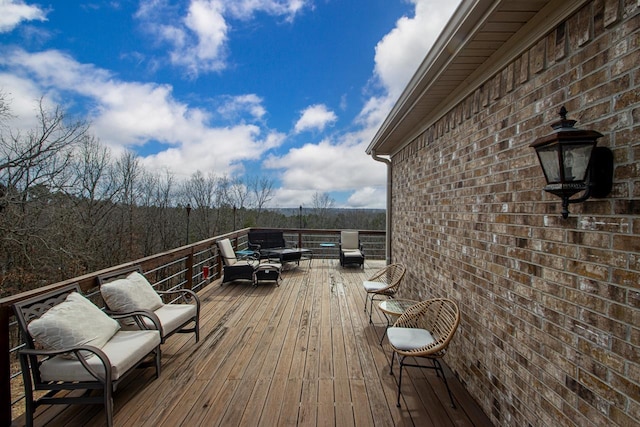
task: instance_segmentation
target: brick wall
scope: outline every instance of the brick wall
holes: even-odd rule
[[[640,181],[640,3],[636,0],[594,0],[521,55],[393,157],[393,259],[409,266],[401,296],[417,299],[445,296],[458,300],[463,320],[445,360],[497,425],[571,426],[638,425],[640,416]],[[544,179],[534,151],[527,146],[540,136],[548,134],[562,104],[569,110],[569,118],[578,120],[576,127],[597,130],[605,135],[597,143],[613,150],[615,167],[613,192],[608,197],[570,205],[570,218],[562,220],[560,199],[543,191]]]

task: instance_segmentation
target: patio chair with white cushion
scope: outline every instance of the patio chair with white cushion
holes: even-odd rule
[[[372,323],[372,310],[374,299],[385,296],[389,297],[393,297],[397,291],[406,271],[406,267],[400,263],[393,263],[395,264],[390,264],[377,272],[367,280],[363,282],[363,287],[367,293],[366,295],[364,309],[366,314],[367,301],[370,300],[369,319],[369,323]]]
[[[364,268],[364,261],[365,257],[364,250],[359,238],[359,231],[341,231],[340,248],[340,265],[343,266],[350,264],[357,264]]]
[[[110,317],[82,295],[78,284],[74,283],[33,297],[14,304],[14,309],[24,342],[24,347],[18,350],[25,390],[25,414],[27,427],[33,426],[35,408],[43,404],[104,404],[106,423],[109,427],[113,425],[113,393],[124,378],[137,367],[142,367],[144,362],[154,361],[156,378],[160,376],[161,352],[160,348],[161,340],[158,328],[146,330],[123,331],[116,320]],[[82,394],[67,392],[74,390],[85,390]],[[102,391],[101,395],[95,395],[94,390]],[[145,316],[145,312],[135,312],[140,316]],[[34,391],[39,397],[35,400]]]
[[[147,311],[147,317],[135,317],[137,324],[129,319],[128,323],[121,325],[128,329],[132,327],[143,329],[151,326],[149,318],[155,318],[160,327],[162,342],[175,333],[194,333],[196,344],[199,340],[199,326],[200,300],[196,293],[188,289],[178,289],[166,291],[156,291],[144,275],[140,266],[131,266],[97,276],[101,292],[108,314],[124,314],[135,311]],[[164,303],[162,296],[174,299],[169,303]]]
[[[400,366],[400,374],[398,382],[397,404],[400,408],[400,400],[403,366],[434,369],[439,377],[441,373],[446,386],[452,406],[455,407],[453,397],[439,359],[445,355],[449,344],[455,333],[460,322],[459,308],[454,301],[444,298],[437,298],[420,302],[407,309],[387,331],[387,336],[393,350],[390,366],[392,375],[395,354],[398,354]],[[429,358],[434,366],[404,363],[407,357],[416,357]]]
[[[273,280],[279,286],[282,267],[280,263],[261,261],[253,256],[248,256],[238,259],[229,239],[217,240],[220,255],[223,261],[223,277],[220,285],[238,280],[250,281],[255,286],[261,280]]]

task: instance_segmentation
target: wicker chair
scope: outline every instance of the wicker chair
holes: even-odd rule
[[[384,297],[382,296],[392,297],[397,291],[406,271],[406,267],[400,263],[394,263],[396,264],[391,264],[380,270],[367,280],[363,282],[363,286],[366,292],[364,310],[366,314],[367,301],[370,301],[369,318],[369,323],[372,323],[372,312],[373,302],[376,297]]]
[[[271,280],[275,282],[279,287],[282,264],[271,262],[263,262],[258,259],[251,257],[247,257],[240,259],[237,258],[229,239],[222,239],[217,242],[219,253],[223,261],[223,278],[220,285],[238,280],[250,281],[255,286],[261,280]]]
[[[393,374],[393,366],[395,354],[399,354],[400,374],[398,382],[397,405],[400,408],[400,400],[403,366],[435,369],[437,374],[442,374],[453,408],[456,406],[439,359],[445,355],[449,344],[460,322],[459,308],[455,302],[449,299],[439,298],[428,300],[418,303],[410,308],[402,315],[398,319],[393,326],[387,330],[387,337],[393,349],[391,363],[391,374]],[[433,366],[428,366],[404,363],[407,357],[422,357],[431,359]]]

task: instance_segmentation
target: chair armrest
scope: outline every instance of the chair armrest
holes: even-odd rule
[[[64,354],[73,353],[78,361],[80,362],[87,372],[97,380],[103,383],[107,378],[109,382],[112,377],[112,372],[111,362],[107,355],[99,348],[94,346],[86,345],[84,346],[77,346],[56,350],[30,349],[25,348],[18,350],[18,355],[21,357],[34,356],[45,356],[52,357]],[[85,357],[80,353],[82,352],[91,353],[100,359],[100,361],[104,368],[104,379],[87,363]],[[38,368],[32,365],[32,369],[36,369]]]
[[[260,251],[261,247],[261,245],[259,244],[251,243],[249,242],[248,244],[248,248],[251,250],[258,252]]]
[[[129,312],[118,312],[107,310],[105,308],[105,313],[117,320],[132,317],[139,328],[145,330],[157,330],[160,332],[160,336],[163,337],[163,329],[160,321],[157,315],[151,311],[147,310],[140,310]],[[142,318],[144,317],[148,318],[153,324],[156,328],[151,328]]]
[[[200,300],[196,293],[189,289],[174,289],[176,290],[158,291],[156,292],[160,295],[165,295],[180,294],[185,303],[191,303],[193,300],[197,306],[199,311],[200,305]]]

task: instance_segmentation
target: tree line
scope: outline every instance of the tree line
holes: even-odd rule
[[[146,256],[237,229],[254,226],[288,228],[341,228],[384,229],[384,214],[361,211],[333,210],[334,201],[325,193],[315,193],[310,207],[304,209],[304,215],[285,215],[280,211],[268,208],[275,191],[273,179],[264,177],[228,177],[197,171],[185,180],[180,180],[170,171],[149,171],[143,168],[137,155],[130,150],[116,156],[91,133],[87,122],[70,119],[60,107],[47,109],[43,100],[38,103],[37,125],[28,131],[12,130],[8,124],[12,117],[8,96],[0,90],[0,283],[0,297],[5,296]]]

